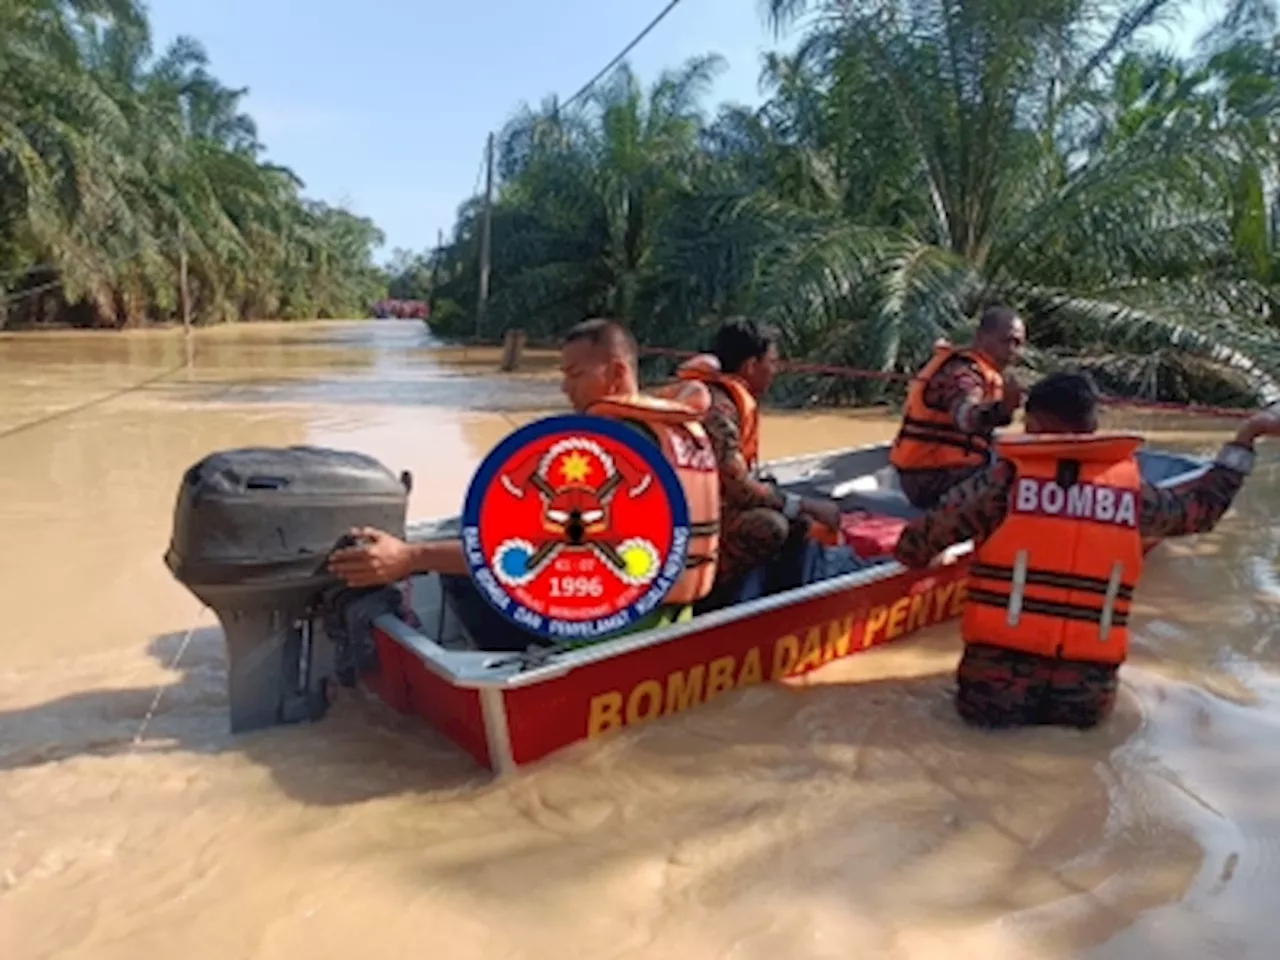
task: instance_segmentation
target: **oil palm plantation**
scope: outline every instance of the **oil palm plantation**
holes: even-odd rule
[[[1264,4],[1236,3],[1191,60],[1173,57],[1153,42],[1152,31],[1181,6],[1173,0],[913,0],[768,0],[776,24],[801,26],[799,46],[766,62],[767,102],[758,109],[728,107],[701,129],[690,85],[666,137],[623,139],[647,124],[618,122],[619,89],[639,89],[626,72],[593,103],[566,114],[550,106],[518,123],[494,221],[493,322],[550,331],[588,312],[613,311],[653,344],[693,345],[718,315],[746,311],[779,324],[793,353],[888,370],[913,369],[937,336],[962,336],[983,303],[1003,299],[1029,315],[1037,365],[1084,364],[1116,391],[1219,400],[1280,395],[1272,217],[1280,110],[1275,32]],[[466,316],[474,303],[474,205],[464,208],[451,252],[451,293]],[[502,296],[524,290],[506,309]]]
[[[381,236],[369,221],[302,199],[300,182],[291,172],[264,162],[255,126],[241,108],[244,91],[225,87],[213,74],[199,44],[183,37],[155,55],[144,15],[130,0],[9,0],[0,7],[0,272],[0,324],[65,320],[87,325],[122,326],[175,318],[179,314],[181,261],[188,261],[190,301],[197,322],[262,317],[362,315],[385,286],[370,257]]]
[[[493,280],[486,333],[521,324],[536,335],[554,333],[589,313],[629,316],[643,335],[661,337],[660,319],[647,308],[646,298],[658,276],[655,255],[666,215],[694,185],[696,170],[706,161],[699,147],[704,123],[699,105],[721,61],[706,56],[667,73],[646,91],[629,68],[621,68],[579,108],[568,112],[553,101],[536,110],[525,110],[503,129],[498,148],[502,185],[493,213]],[[456,315],[456,333],[468,329],[477,287],[471,254],[478,235],[479,206],[471,202],[462,210],[440,291],[443,297],[468,304],[468,311]]]

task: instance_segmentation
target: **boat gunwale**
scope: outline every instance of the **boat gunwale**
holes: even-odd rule
[[[373,627],[381,630],[413,654],[433,673],[456,688],[482,690],[511,690],[557,679],[576,669],[643,650],[778,610],[912,573],[925,573],[930,567],[915,571],[894,560],[878,565],[717,610],[680,623],[562,651],[530,655],[522,652],[449,650],[396,615],[387,613],[373,620]],[[819,461],[888,447],[887,442],[844,448],[836,448],[762,463],[763,470],[809,460]],[[1187,455],[1154,451],[1160,455],[1190,461],[1197,465],[1153,484],[1160,487],[1176,486],[1203,474],[1213,462]],[[945,550],[931,567],[948,566],[963,561],[975,548],[970,540]],[[410,540],[414,531],[438,529],[458,518],[454,516],[423,519],[409,525]],[[546,660],[530,665],[534,657]]]

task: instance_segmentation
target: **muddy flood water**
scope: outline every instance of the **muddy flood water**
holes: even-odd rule
[[[218,447],[309,443],[359,449],[415,474],[412,516],[457,512],[474,464],[512,426],[564,406],[546,372],[498,377],[493,353],[436,348],[419,322],[255,326],[198,333],[191,356],[175,333],[0,336],[0,799],[0,958],[249,960],[661,958],[914,958],[1276,958],[1275,908],[1280,899],[1280,587],[1276,572],[1280,467],[1262,466],[1217,532],[1163,545],[1148,561],[1118,715],[1099,731],[969,732],[954,717],[947,698],[959,644],[955,625],[829,666],[803,687],[762,686],[724,696],[701,709],[573,748],[497,784],[441,738],[346,690],[324,722],[233,738],[227,733],[222,648],[211,614],[174,582],[162,562],[178,480],[184,468]],[[874,414],[771,414],[763,429],[768,457],[890,438],[894,424]],[[1209,453],[1227,436],[1227,422],[1139,420],[1156,443]]]

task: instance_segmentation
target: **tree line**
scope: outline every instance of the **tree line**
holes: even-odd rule
[[[788,355],[881,370],[915,370],[937,337],[964,338],[984,304],[1007,302],[1029,319],[1032,369],[1084,367],[1111,392],[1237,404],[1280,396],[1280,205],[1280,39],[1270,1],[1232,0],[1187,57],[1169,52],[1156,29],[1195,8],[1168,0],[766,0],[775,28],[799,27],[795,50],[765,57],[763,105],[705,107],[710,84],[723,63],[713,54],[690,61],[645,87],[625,65],[570,110],[551,99],[520,111],[498,135],[496,199],[492,210],[492,274],[483,338],[520,327],[533,339],[550,338],[589,314],[622,318],[649,346],[698,347],[720,317],[746,313],[778,326]],[[401,252],[394,278],[399,296],[430,297],[432,327],[444,337],[475,335],[481,197],[464,201],[447,244],[416,256]],[[883,388],[878,382],[824,380],[793,384],[794,396],[822,400],[872,399]]]
[[[241,107],[246,91],[226,86],[213,75],[206,52],[186,36],[156,52],[143,6],[136,0],[3,0],[0,4],[0,328],[56,323],[90,327],[125,327],[183,319],[183,263],[189,312],[193,322],[366,316],[372,303],[386,294],[387,276],[372,260],[384,237],[371,220],[305,197],[293,171],[267,161],[253,121]]]

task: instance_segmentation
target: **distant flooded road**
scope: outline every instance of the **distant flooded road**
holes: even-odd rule
[[[323,723],[228,736],[221,641],[212,617],[162,565],[181,472],[216,448],[306,443],[362,450],[414,475],[413,517],[456,512],[476,461],[515,426],[564,407],[551,360],[537,359],[520,375],[497,375],[496,352],[439,347],[417,320],[230,327],[198,332],[189,345],[175,332],[0,334],[0,517],[7,535],[0,576],[0,957],[201,960],[588,958],[780,960],[818,958],[1275,958],[1271,911],[1280,899],[1280,585],[1276,570],[1280,469],[1262,464],[1219,531],[1159,548],[1139,589],[1133,652],[1117,716],[1100,731],[1029,730],[997,735],[964,730],[949,708],[950,675],[960,648],[955,625],[829,666],[801,687],[752,687],[689,713],[573,748],[498,784],[439,736],[347,690]],[[770,415],[763,431],[767,457],[888,439],[896,424],[864,411]],[[1131,418],[1157,444],[1210,453],[1227,436],[1228,423]]]

